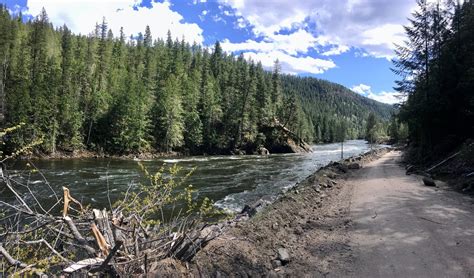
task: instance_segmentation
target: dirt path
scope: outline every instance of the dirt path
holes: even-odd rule
[[[442,190],[422,185],[420,177],[414,176],[406,176],[404,170],[398,163],[400,152],[390,152],[379,159],[368,164],[349,179],[348,186],[354,186],[349,216],[353,224],[348,230],[350,237],[349,244],[352,248],[354,260],[348,266],[351,276],[362,277],[474,277],[474,203],[472,199],[451,191]],[[339,276],[348,272],[332,272],[329,276]]]
[[[334,163],[316,172],[298,186],[286,193],[278,200],[247,220],[228,223],[222,235],[212,241],[199,252],[190,265],[171,264],[174,268],[165,267],[156,269],[163,276],[176,277],[176,270],[186,277],[444,277],[474,277],[474,200],[452,191],[423,186],[419,176],[406,176],[403,168],[398,164],[400,153],[381,150],[339,163]],[[283,248],[289,258],[283,259],[279,254]],[[363,165],[363,169],[356,169],[353,164]]]

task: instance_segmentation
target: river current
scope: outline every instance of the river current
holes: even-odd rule
[[[301,181],[319,168],[329,163],[340,159],[341,143],[313,145],[313,153],[303,154],[274,154],[267,156],[252,155],[240,156],[201,156],[157,159],[141,161],[152,172],[164,164],[168,165],[177,164],[183,168],[183,173],[196,168],[186,184],[192,184],[198,193],[198,200],[206,196],[215,201],[215,205],[226,210],[237,212],[241,210],[246,203],[252,203],[260,199],[272,200],[279,194]],[[64,159],[62,160],[37,160],[32,162],[41,172],[52,187],[60,193],[62,185],[70,188],[71,194],[85,204],[89,203],[95,207],[108,207],[107,190],[112,202],[120,198],[130,185],[134,185],[143,180],[137,161],[118,159]],[[46,186],[44,180],[38,173],[30,174],[24,161],[19,161],[10,166],[11,174],[17,177],[23,183],[28,183],[33,191],[42,199],[53,198],[51,190]],[[371,147],[363,140],[352,140],[344,142],[344,158],[368,151]],[[0,189],[2,195],[7,194],[4,189]]]

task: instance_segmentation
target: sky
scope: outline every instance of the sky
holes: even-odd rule
[[[238,55],[242,52],[245,57],[261,62],[266,69],[271,69],[276,58],[280,61],[283,72],[290,74],[315,77],[339,83],[364,96],[386,103],[395,103],[400,101],[393,89],[394,83],[398,78],[391,70],[395,44],[401,44],[404,39],[403,25],[408,23],[407,19],[415,8],[415,0],[96,0],[0,0],[13,13],[21,12],[27,18],[32,18],[38,15],[44,6],[52,23],[56,26],[67,25],[75,34],[90,34],[96,23],[101,23],[104,16],[115,35],[123,27],[126,34],[135,35],[145,30],[146,25],[150,26],[154,38],[165,38],[168,30],[176,37],[211,47],[218,39],[226,52]]]

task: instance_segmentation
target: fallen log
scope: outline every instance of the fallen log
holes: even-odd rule
[[[431,167],[427,170],[425,171],[427,172],[431,172],[429,171],[433,170],[438,167],[444,164],[452,159],[457,156],[460,152],[458,152],[450,156],[442,161]]]
[[[104,258],[100,258],[96,257],[98,258],[90,258],[79,261],[69,266],[62,271],[70,274],[86,267],[91,267],[96,266],[104,262]]]

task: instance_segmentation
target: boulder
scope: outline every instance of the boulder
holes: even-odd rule
[[[257,151],[258,154],[261,155],[268,155],[270,154],[269,150],[264,147],[260,147]]]
[[[428,177],[423,177],[422,180],[424,184],[424,185],[429,186],[434,186],[432,187],[436,186],[436,184],[434,180]]]
[[[278,259],[284,264],[288,263],[290,260],[290,256],[288,250],[284,248],[278,248],[277,252],[278,256]]]

